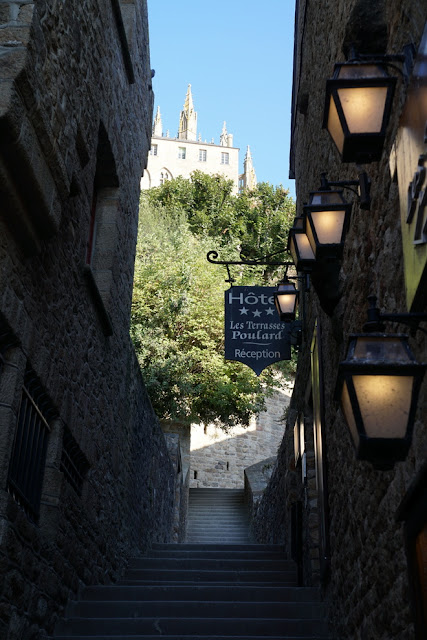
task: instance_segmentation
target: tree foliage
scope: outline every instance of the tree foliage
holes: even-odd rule
[[[131,333],[148,391],[158,416],[163,419],[205,423],[216,421],[223,425],[248,424],[251,415],[263,409],[266,388],[272,387],[274,373],[269,368],[259,378],[244,364],[224,360],[224,290],[229,287],[224,283],[224,268],[207,264],[206,255],[209,249],[220,248],[230,256],[242,247],[249,255],[260,255],[254,251],[276,248],[274,234],[279,234],[278,243],[283,250],[284,239],[280,236],[290,225],[294,214],[293,204],[283,189],[261,183],[256,191],[232,196],[232,182],[221,177],[194,172],[190,181],[179,177],[143,194],[141,202],[132,315]],[[249,271],[240,271],[236,276],[242,285],[249,276]]]

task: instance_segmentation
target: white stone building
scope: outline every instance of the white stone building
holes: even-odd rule
[[[220,137],[219,144],[215,144],[213,138],[210,142],[202,141],[201,136],[197,134],[197,113],[194,109],[191,86],[188,86],[185,102],[180,117],[178,134],[176,138],[171,138],[168,130],[164,136],[160,108],[158,107],[153,126],[150,152],[147,167],[144,172],[141,182],[141,189],[147,189],[161,185],[167,180],[181,176],[188,179],[193,171],[198,170],[211,175],[219,174],[234,181],[234,193],[245,188],[253,188],[256,184],[256,179],[249,147],[244,162],[244,173],[239,176],[239,148],[233,146],[233,135],[228,133],[225,121]]]

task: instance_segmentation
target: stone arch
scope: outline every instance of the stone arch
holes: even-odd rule
[[[145,170],[141,179],[140,186],[141,190],[149,189],[152,185],[151,186],[152,180],[151,175],[148,169],[145,169]]]
[[[159,175],[159,184],[163,184],[166,180],[174,180],[172,172],[167,168],[163,166],[160,170]]]

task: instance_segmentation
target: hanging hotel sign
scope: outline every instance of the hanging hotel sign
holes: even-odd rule
[[[427,302],[427,64],[427,23],[426,25],[414,66],[406,102],[402,114],[394,149],[396,154],[391,163],[396,166],[399,188],[399,192],[405,279],[408,309],[412,311],[422,310]]]
[[[291,347],[290,324],[279,321],[274,302],[274,295],[275,287],[258,287],[236,286],[225,291],[225,359],[242,362],[247,365],[258,375],[268,366],[272,363],[291,359]]]

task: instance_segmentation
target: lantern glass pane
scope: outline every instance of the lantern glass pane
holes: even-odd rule
[[[307,220],[307,234],[313,250],[315,249],[314,236],[311,227],[311,223],[315,228],[319,244],[323,245],[334,244],[338,244],[342,242],[343,231],[346,211],[345,210],[333,211],[324,210],[326,211],[312,211]]]
[[[295,314],[295,308],[296,296],[295,292],[292,294],[288,294],[278,293],[276,297],[278,309],[281,314]]]
[[[304,220],[302,216],[299,216],[295,218],[293,226],[294,229],[303,229],[304,225]]]
[[[335,103],[333,98],[331,95],[328,117],[328,121],[327,128],[333,140],[337,147],[339,152],[342,153],[344,144],[344,134],[343,130]]]
[[[413,361],[405,347],[404,343],[398,338],[392,336],[382,337],[373,337],[368,336],[357,338],[353,357],[354,360],[361,360],[366,362],[385,363],[409,363]]]
[[[314,260],[315,256],[310,244],[307,234],[303,233],[295,233],[293,237],[297,247],[300,259],[309,260]],[[297,263],[297,260],[294,256],[292,252],[292,243],[291,246],[291,253],[294,258],[294,262]]]
[[[337,90],[349,132],[352,134],[365,133],[380,133],[382,129],[383,118],[387,95],[387,87],[354,87],[352,88],[342,88]]]
[[[353,375],[353,382],[366,434],[369,438],[404,438],[406,433],[412,397],[412,391],[414,380],[414,376],[384,375]]]
[[[315,205],[341,204],[345,202],[343,197],[341,193],[337,191],[319,191],[311,194],[310,200],[310,204]]]
[[[359,434],[357,429],[352,407],[346,382],[344,382],[342,391],[341,400],[341,406],[342,410],[356,447],[358,447],[359,441]]]

